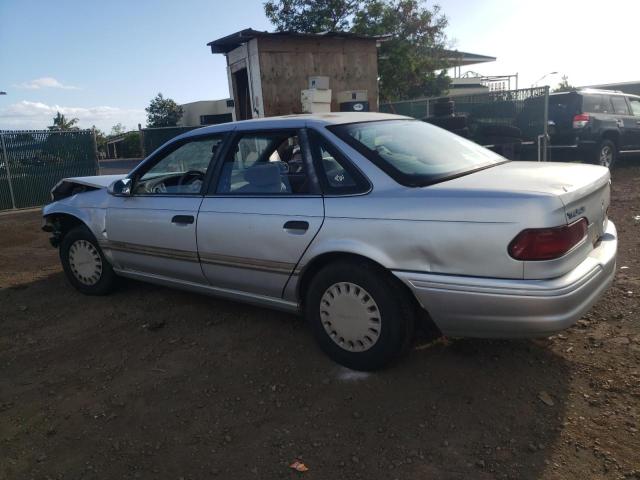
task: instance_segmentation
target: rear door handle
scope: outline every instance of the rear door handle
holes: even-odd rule
[[[305,221],[288,221],[284,224],[283,228],[286,230],[306,231],[309,227],[309,223]]]
[[[193,224],[195,219],[194,220],[194,216],[188,215],[177,215],[172,218],[172,223],[179,224]]]

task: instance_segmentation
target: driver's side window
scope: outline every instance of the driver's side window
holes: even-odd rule
[[[158,194],[162,195],[197,194],[201,192],[207,171],[222,142],[222,136],[195,139],[182,144],[167,154],[141,176],[136,182],[134,189],[134,194]]]

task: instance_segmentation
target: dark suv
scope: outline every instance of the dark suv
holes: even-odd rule
[[[615,91],[584,89],[570,92],[552,93],[549,97],[549,119],[550,151],[552,159],[560,159],[565,152],[577,151],[579,157],[593,163],[609,167],[614,164],[619,154],[640,153],[640,96],[630,95]]]

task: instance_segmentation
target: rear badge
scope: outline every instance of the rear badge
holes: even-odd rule
[[[567,212],[567,216],[569,220],[571,220],[575,218],[584,213],[586,209],[585,206],[581,206],[571,211]]]

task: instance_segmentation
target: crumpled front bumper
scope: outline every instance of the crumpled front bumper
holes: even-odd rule
[[[409,287],[419,302],[428,312],[443,334],[450,336],[504,338],[546,336],[570,327],[599,299],[612,282],[616,269],[617,235],[615,226],[610,220],[601,241],[586,259],[574,269],[561,277],[547,280],[515,280],[456,276],[400,271],[392,272]]]

